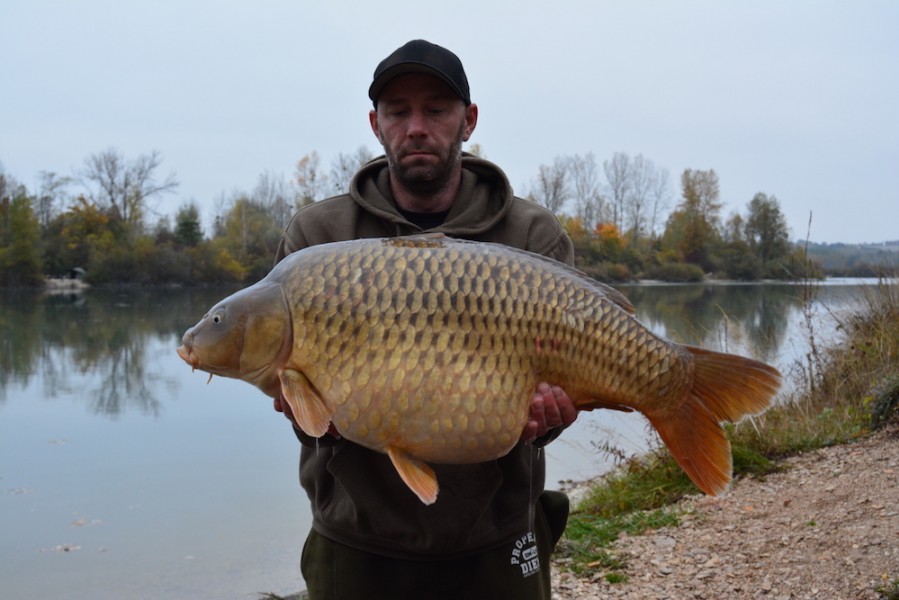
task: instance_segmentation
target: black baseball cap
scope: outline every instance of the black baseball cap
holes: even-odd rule
[[[444,81],[465,102],[466,106],[471,104],[468,81],[461,61],[454,53],[438,45],[420,39],[410,41],[393,52],[378,65],[374,72],[373,81],[369,89],[369,97],[377,106],[377,99],[383,89],[391,80],[400,75],[410,73],[422,73],[435,76]]]

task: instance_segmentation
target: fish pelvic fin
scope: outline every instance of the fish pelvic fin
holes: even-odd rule
[[[301,429],[309,436],[317,438],[323,436],[329,429],[333,414],[322,397],[309,380],[302,372],[292,369],[285,369],[280,373],[281,388],[282,394],[290,406],[293,415]]]
[[[404,451],[389,445],[386,450],[389,457],[402,480],[418,497],[424,504],[431,505],[436,501],[439,489],[438,483],[433,469],[424,462],[411,457]]]
[[[676,461],[696,485],[705,493],[714,496],[722,495],[728,490],[732,476],[732,457],[730,444],[721,422],[736,422],[746,416],[760,413],[769,406],[781,383],[781,374],[771,366],[748,358],[691,347],[685,347],[693,355],[695,368],[693,384],[680,406],[659,414],[645,414]]]

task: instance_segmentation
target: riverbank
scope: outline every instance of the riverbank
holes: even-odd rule
[[[664,452],[625,462],[625,467],[585,486],[588,492],[572,518],[557,551],[557,596],[560,600],[601,598],[862,598],[899,600],[899,369],[899,294],[895,284],[868,289],[860,309],[839,317],[843,339],[833,344],[822,343],[814,327],[808,326],[809,351],[790,373],[799,384],[789,398],[749,421],[728,428],[737,479],[727,496],[717,499],[698,496]]]
[[[567,558],[555,559],[553,584],[554,600],[715,598],[742,599],[760,598],[785,599],[825,598],[879,600],[899,597],[899,422],[895,421],[878,432],[856,442],[824,448],[781,460],[783,471],[758,478],[740,478],[724,498],[690,496],[670,508],[678,515],[679,524],[636,535],[622,534],[609,549],[622,563],[612,584],[601,569],[583,578],[566,571]]]

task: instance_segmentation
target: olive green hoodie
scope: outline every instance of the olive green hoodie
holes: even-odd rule
[[[344,544],[378,554],[406,559],[447,559],[494,549],[532,530],[533,507],[544,487],[545,459],[537,444],[519,443],[506,457],[484,463],[467,465],[432,465],[441,487],[437,502],[427,507],[403,484],[387,456],[330,436],[314,440],[297,431],[303,444],[299,478],[312,503],[313,528],[323,535]],[[500,243],[537,253],[571,264],[573,260],[573,246],[555,216],[535,203],[515,197],[505,175],[495,164],[464,153],[462,183],[458,195],[443,224],[431,230],[459,238]],[[326,199],[299,210],[288,225],[278,249],[277,261],[290,253],[312,245],[360,238],[391,237],[420,233],[422,229],[407,220],[397,209],[390,190],[386,158],[380,157],[366,164],[351,181],[350,193]]]
[[[535,203],[515,197],[504,173],[494,163],[463,153],[462,183],[456,200],[443,224],[429,231],[441,232],[453,237],[500,243],[544,255],[569,264],[573,263],[573,246],[556,218],[548,211]],[[390,187],[386,158],[382,156],[366,164],[352,179],[349,194],[339,195],[307,206],[296,213],[284,233],[277,254],[278,261],[291,252],[317,244],[361,238],[390,237],[420,233],[421,229],[407,220],[397,209]]]

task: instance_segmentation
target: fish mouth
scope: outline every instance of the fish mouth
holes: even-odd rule
[[[193,354],[192,350],[183,344],[176,349],[177,354],[195,370],[199,368],[199,360],[197,356]]]

